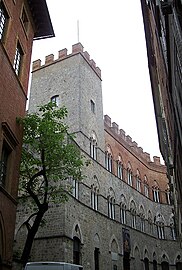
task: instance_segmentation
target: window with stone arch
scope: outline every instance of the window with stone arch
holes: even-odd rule
[[[160,203],[160,191],[159,186],[156,180],[154,180],[154,185],[152,186],[153,198],[154,202]]]
[[[166,191],[166,203],[170,205],[171,203],[170,192],[170,188],[168,183]]]
[[[149,186],[147,177],[145,174],[144,179],[144,194],[148,199],[149,197]]]
[[[153,220],[151,211],[149,209],[148,214],[148,230],[149,234],[151,234],[152,236],[153,232]]]
[[[97,137],[95,132],[93,131],[91,136],[90,139],[90,156],[95,160],[97,160]]]
[[[143,233],[145,230],[145,215],[144,208],[141,204],[139,212],[140,220],[140,229]]]
[[[171,232],[171,236],[172,240],[176,240],[176,236],[175,223],[175,217],[173,213],[172,213],[169,220],[169,224]]]
[[[126,224],[126,200],[124,195],[122,193],[121,197],[120,208],[120,220],[122,224]]]
[[[128,162],[127,173],[127,183],[131,186],[133,186],[133,176],[131,164],[132,163]]]
[[[123,179],[123,164],[121,155],[119,153],[117,161],[117,177],[121,179]]]
[[[75,224],[74,228],[73,229],[73,233],[72,231],[73,235],[73,263],[75,264],[79,264],[77,265],[81,264],[81,259],[82,261],[81,254],[81,241],[82,237],[81,236],[81,232],[80,228],[78,224]]]
[[[136,179],[136,187],[137,191],[141,192],[141,179],[139,170],[137,168]]]
[[[112,219],[115,219],[115,195],[113,190],[110,186],[108,193],[108,198],[107,196],[108,204],[108,217]]]
[[[182,268],[182,260],[180,255],[178,255],[176,259],[176,270],[181,270]]]
[[[91,186],[91,207],[95,210],[97,211],[98,209],[98,204],[99,190],[99,186],[97,177],[94,175],[94,182]]]
[[[107,144],[105,155],[105,165],[106,169],[110,172],[112,172],[113,163],[112,152],[111,147],[108,145]]]
[[[132,200],[130,204],[130,208],[131,222],[131,227],[136,229],[136,216],[137,218],[136,206],[135,202]]]
[[[165,235],[164,226],[165,228],[164,218],[159,212],[156,217],[154,219],[156,226],[157,231],[157,235],[159,239],[165,239]]]

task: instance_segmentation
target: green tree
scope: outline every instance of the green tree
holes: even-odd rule
[[[31,214],[24,224],[26,225],[28,232],[21,258],[22,263],[24,264],[28,261],[30,254],[34,238],[43,220],[44,215],[49,208],[49,204],[57,201],[64,202],[67,200],[68,196],[67,192],[70,187],[67,180],[71,177],[74,179],[81,180],[82,176],[81,171],[83,164],[83,158],[81,157],[79,149],[74,142],[73,136],[68,133],[68,127],[65,123],[65,118],[67,115],[67,109],[64,107],[58,109],[54,103],[49,103],[39,108],[38,113],[27,114],[24,118],[18,119],[18,123],[23,125],[24,134],[23,139],[22,156],[20,170],[20,193],[25,199],[25,203],[29,201],[29,197],[33,205]],[[30,220],[33,220],[33,226],[29,225]]]

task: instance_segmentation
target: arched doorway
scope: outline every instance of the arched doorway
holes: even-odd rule
[[[123,263],[123,269],[126,270],[130,270],[130,253],[126,252],[124,252]]]
[[[153,270],[157,270],[157,261],[155,260],[153,260]]]
[[[149,259],[148,258],[144,258],[144,265],[145,269],[144,267],[145,270],[149,270]]]
[[[177,262],[176,265],[176,270],[181,270],[182,268],[182,262]]]
[[[161,264],[161,266],[162,270],[169,270],[169,263],[165,261],[164,260]]]

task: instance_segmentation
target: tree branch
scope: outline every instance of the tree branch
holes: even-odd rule
[[[30,179],[30,180],[27,184],[27,191],[29,194],[34,200],[37,206],[40,207],[41,204],[39,200],[37,195],[32,191],[31,187],[34,179],[38,177],[39,176],[43,175],[44,171],[43,173],[43,170],[40,171],[32,176]]]

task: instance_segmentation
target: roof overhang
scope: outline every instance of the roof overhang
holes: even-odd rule
[[[30,8],[35,26],[35,30],[34,39],[41,39],[45,38],[54,37],[55,36],[48,9],[47,5],[46,0],[27,0],[28,3]]]

